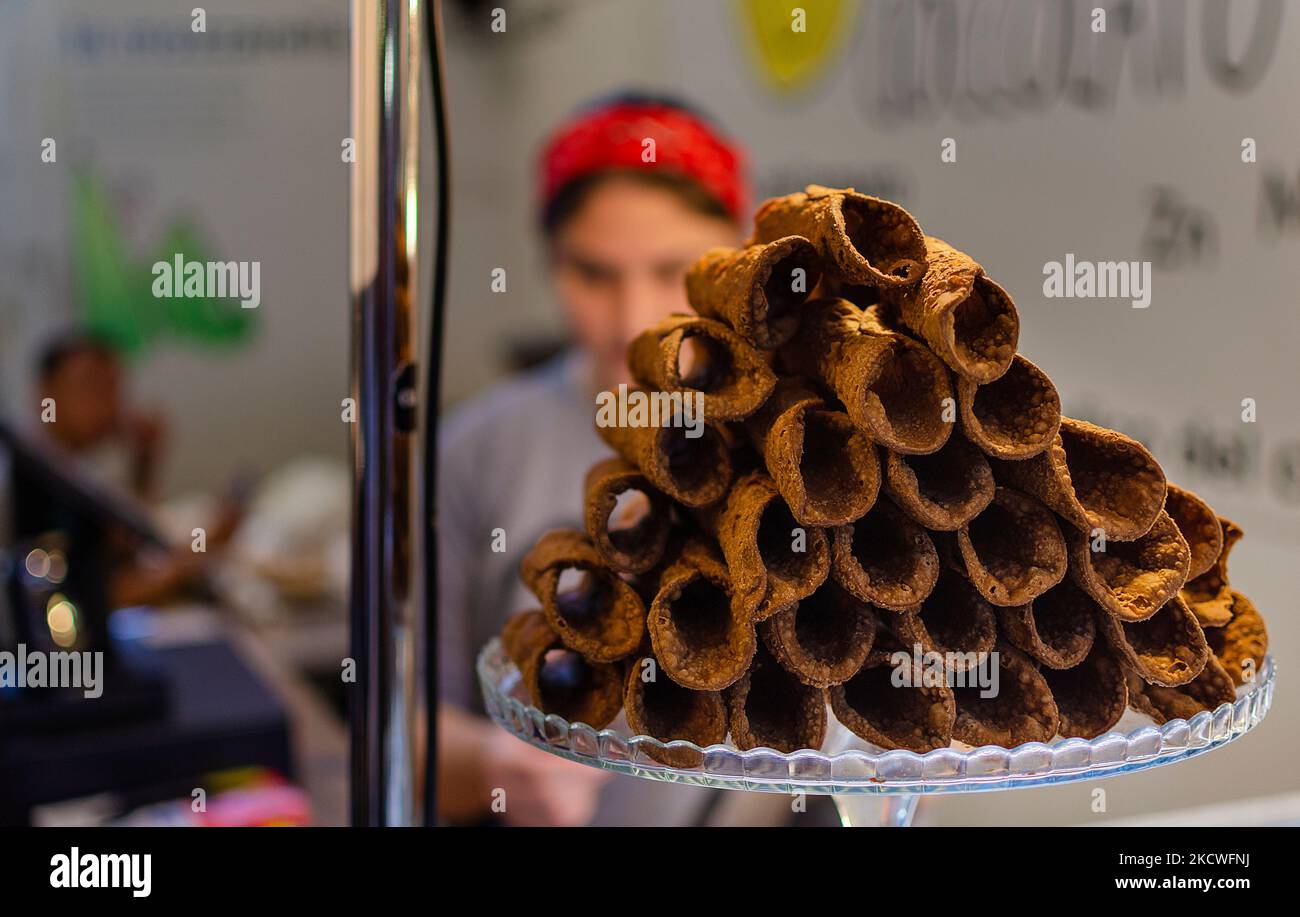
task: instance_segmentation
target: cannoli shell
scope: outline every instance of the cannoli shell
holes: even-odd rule
[[[1181,589],[1186,580],[1190,556],[1187,544],[1171,517],[1162,511],[1148,532],[1136,540],[1128,542],[1107,542],[1105,552],[1093,552],[1091,539],[1083,533],[1072,529],[1068,537],[1071,555],[1071,574],[1078,584],[1106,611],[1123,621],[1139,621],[1150,617]]]
[[[634,735],[647,735],[666,743],[683,739],[701,747],[725,742],[727,730],[727,707],[722,693],[710,691],[696,691],[683,687],[670,678],[664,677],[653,657],[647,656],[635,660],[627,669],[624,685],[624,708],[629,727]],[[702,754],[686,748],[647,749],[647,753],[656,760],[670,767],[691,768],[700,766],[703,760]]]
[[[679,393],[688,396],[703,391],[704,419],[713,423],[743,419],[759,408],[771,393],[776,377],[762,354],[723,323],[698,316],[673,314],[638,335],[628,349],[628,365],[633,377],[649,391]],[[697,362],[684,377],[681,372],[682,349],[686,346],[696,347]]]
[[[1099,628],[1111,647],[1126,665],[1138,673],[1147,683],[1170,687],[1176,687],[1189,683],[1202,671],[1210,654],[1204,633],[1194,617],[1181,598],[1174,596],[1152,617],[1136,622],[1125,622],[1107,613],[1098,614]]]
[[[1062,580],[1068,567],[1065,542],[1055,518],[1042,504],[1030,497],[1010,488],[998,486],[992,503],[979,516],[957,530],[957,544],[968,579],[991,604],[1004,607],[1022,605],[1043,594]]]
[[[997,627],[993,608],[964,577],[955,571],[944,569],[940,574],[936,587],[920,606],[885,617],[886,621],[894,634],[905,647],[921,646],[925,651],[943,654],[950,672],[962,672],[978,666],[985,655],[993,649],[997,639]]]
[[[940,531],[954,531],[978,516],[994,498],[995,486],[992,471],[984,455],[962,436],[952,436],[939,452],[923,456],[904,456],[887,451],[884,462],[886,491],[896,504],[913,519],[928,529]]]
[[[645,606],[634,588],[605,566],[595,548],[584,533],[570,530],[553,530],[544,534],[523,559],[520,572],[524,583],[542,603],[546,620],[565,645],[592,661],[610,662],[626,657],[636,650],[644,633]],[[568,569],[584,573],[583,588],[561,592],[561,576]]]
[[[668,501],[634,465],[619,457],[611,457],[592,466],[585,478],[585,524],[588,535],[605,563],[616,572],[627,574],[642,574],[656,566],[662,559],[671,526],[671,507]],[[647,504],[645,515],[629,527],[615,528],[619,497],[630,492],[642,494]]]
[[[889,293],[897,314],[909,329],[924,340],[948,367],[961,377],[977,385],[991,382],[1007,372],[1018,346],[1019,318],[1014,302],[1004,290],[985,275],[982,267],[968,256],[935,237],[926,237],[927,270],[919,285]]]
[[[1027,461],[1002,463],[996,470],[1000,480],[1035,496],[1086,534],[1101,528],[1109,541],[1132,541],[1144,535],[1156,521],[1165,501],[1166,481],[1162,470],[1147,448],[1123,434],[1074,419],[1062,418],[1059,431],[1048,450]]]
[[[1106,733],[1118,723],[1130,701],[1128,686],[1128,670],[1117,661],[1103,640],[1094,644],[1085,659],[1077,665],[1067,669],[1042,668],[1040,672],[1051,690],[1060,715],[1058,731],[1061,736],[1093,739]]]
[[[1191,554],[1188,578],[1193,580],[1208,572],[1222,553],[1224,544],[1223,528],[1216,514],[1198,495],[1168,482],[1165,505],[1165,509],[1174,521],[1189,546]]]
[[[953,424],[945,420],[952,395],[951,384],[944,366],[922,345],[883,326],[877,318],[842,299],[815,299],[806,304],[798,335],[780,351],[781,362],[788,373],[809,377],[836,396],[854,424],[883,446],[904,454],[924,454],[936,451],[946,442]]]
[[[832,410],[797,378],[783,377],[766,404],[745,424],[755,446],[762,450],[765,466],[796,520],[802,525],[824,527],[846,524],[864,515],[876,501],[880,483],[880,465],[870,437],[856,427],[846,413]]]
[[[764,621],[758,628],[763,642],[775,659],[805,685],[823,688],[846,681],[863,665],[875,642],[877,619],[870,606],[849,594],[833,580],[828,580],[817,591],[794,606]]]
[[[926,267],[925,238],[916,222],[908,212],[896,204],[847,189],[833,189],[810,184],[803,192],[771,199],[761,205],[755,216],[754,242],[768,242],[791,235],[800,235],[810,240],[823,260],[825,269],[847,283],[886,287],[910,286],[922,278]]]
[[[860,600],[886,609],[904,610],[922,603],[933,589],[938,578],[939,564],[936,549],[928,534],[887,499],[882,499],[864,516],[854,523],[831,530],[832,575],[843,588]]]
[[[1268,648],[1267,631],[1262,617],[1252,602],[1240,592],[1232,591],[1231,619],[1224,626],[1205,629],[1205,633],[1209,646],[1235,684],[1242,685],[1253,681],[1263,666]]]
[[[878,308],[872,307],[861,312],[860,334],[891,337],[896,346],[889,359],[867,390],[867,396],[861,403],[860,420],[876,441],[886,448],[903,454],[920,455],[936,452],[947,442],[955,426],[954,395],[950,375],[943,365],[927,347],[908,336],[893,331],[882,322]]]
[[[719,428],[705,423],[699,437],[690,437],[688,428],[669,426],[597,426],[597,431],[603,440],[630,463],[636,466],[657,489],[688,507],[703,507],[720,501],[726,494],[731,483],[732,469],[728,441]]]
[[[697,314],[723,322],[754,346],[764,350],[776,348],[788,341],[796,331],[800,320],[800,307],[821,279],[817,251],[808,240],[798,235],[791,235],[763,244],[752,245],[741,249],[715,248],[706,252],[693,264],[686,277],[687,298]],[[801,292],[797,289],[799,277],[794,271],[803,270]]]
[[[904,665],[910,665],[910,683],[893,684],[895,668],[892,662],[877,660],[885,654],[873,651],[868,661],[850,680],[827,689],[832,709],[840,723],[860,738],[883,749],[904,749],[919,753],[946,747],[951,743],[956,712],[953,692],[943,677],[927,681],[923,668],[914,661]]]
[[[702,516],[707,528],[715,531],[730,573],[733,589],[733,602],[740,614],[757,623],[789,608],[804,597],[812,594],[826,579],[830,571],[831,553],[826,532],[818,528],[799,526],[771,479],[764,474],[753,473],[738,480],[721,510]],[[799,541],[804,550],[795,550]]]
[[[1221,627],[1231,619],[1233,602],[1233,594],[1228,582],[1228,558],[1232,549],[1243,535],[1242,529],[1232,521],[1222,517],[1217,517],[1222,533],[1222,547],[1214,562],[1208,570],[1185,584],[1182,596],[1203,627]]]
[[[1159,725],[1174,719],[1189,719],[1203,711],[1213,711],[1223,704],[1232,704],[1236,695],[1234,682],[1217,658],[1210,656],[1203,670],[1190,683],[1177,687],[1166,687],[1147,683],[1135,672],[1128,672],[1129,703],[1134,709],[1151,717]]]
[[[1048,669],[1063,670],[1072,668],[1084,661],[1096,640],[1096,615],[1099,609],[1095,601],[1069,577],[1027,604],[997,609],[1000,631],[1006,640]]]
[[[545,713],[558,715],[571,723],[582,722],[596,729],[603,729],[616,718],[623,705],[623,684],[622,669],[618,664],[590,662],[568,649],[547,623],[543,611],[529,611],[517,614],[508,619],[502,631],[502,647],[519,669],[530,702]]]
[[[1059,394],[1048,376],[1033,363],[1017,353],[1006,372],[993,381],[981,384],[963,375],[957,381],[957,402],[965,435],[992,458],[1013,462],[1020,462],[1042,454],[1051,446],[1061,424],[1061,410]]]
[[[981,697],[981,688],[975,685],[958,687],[953,690],[957,711],[953,731],[954,739],[973,746],[992,745],[1013,748],[1028,742],[1048,742],[1058,733],[1060,714],[1050,689],[1042,674],[1027,656],[1005,642],[997,645],[998,689],[995,696]]]
[[[684,687],[702,691],[720,691],[742,676],[753,659],[757,640],[754,626],[748,616],[738,612],[731,601],[731,581],[725,565],[714,549],[701,539],[688,544],[677,561],[663,571],[657,593],[650,606],[647,623],[654,654],[666,674]]]
[[[726,693],[730,739],[742,751],[764,746],[786,754],[802,749],[820,749],[825,737],[827,722],[827,701],[824,689],[807,685],[778,663],[764,648],[760,648],[751,667]]]

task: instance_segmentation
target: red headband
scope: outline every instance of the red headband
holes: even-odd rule
[[[646,168],[677,172],[695,180],[711,193],[737,222],[743,218],[747,197],[744,156],[739,149],[728,144],[703,121],[680,108],[654,103],[620,103],[581,116],[560,128],[545,146],[540,161],[541,201],[543,212],[563,187],[573,180],[606,168]],[[655,162],[644,162],[645,139],[654,140]]]

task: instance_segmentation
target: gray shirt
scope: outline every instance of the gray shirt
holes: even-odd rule
[[[611,453],[594,431],[595,395],[589,363],[574,351],[493,388],[462,406],[442,423],[438,494],[439,530],[439,623],[438,644],[440,700],[482,713],[481,698],[473,672],[476,654],[512,613],[539,606],[517,577],[520,560],[544,531],[556,527],[583,528],[583,479],[590,466]],[[612,825],[666,825],[695,823],[714,791],[618,775],[605,787],[594,823]],[[493,551],[493,531],[504,530],[505,551]],[[627,731],[621,716],[613,727]]]

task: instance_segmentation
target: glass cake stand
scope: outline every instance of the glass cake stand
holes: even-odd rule
[[[908,826],[921,794],[964,793],[1036,787],[1099,779],[1170,764],[1206,753],[1241,737],[1263,719],[1271,704],[1275,674],[1273,659],[1268,656],[1255,681],[1239,689],[1235,702],[1157,726],[1130,710],[1111,732],[1092,740],[1066,739],[1047,744],[1031,742],[1010,750],[999,746],[970,747],[958,745],[921,754],[901,750],[881,751],[856,737],[830,716],[825,751],[803,750],[789,754],[762,748],[742,752],[726,744],[701,747],[682,740],[664,743],[650,736],[629,736],[610,728],[599,730],[544,713],[528,703],[521,688],[519,672],[494,637],[480,653],[476,667],[488,712],[494,721],[527,743],[569,760],[638,777],[705,787],[790,794],[805,793],[831,795],[845,827],[868,825]],[[673,768],[657,762],[649,751],[666,748],[698,750],[703,758],[696,768]]]

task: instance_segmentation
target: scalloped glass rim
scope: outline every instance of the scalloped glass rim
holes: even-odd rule
[[[921,754],[900,750],[877,752],[855,747],[831,755],[810,749],[787,754],[764,748],[742,751],[725,744],[702,748],[683,739],[666,743],[649,736],[626,736],[613,729],[595,730],[583,723],[572,724],[555,715],[548,715],[515,697],[520,674],[494,637],[480,652],[476,668],[490,717],[520,739],[554,754],[578,762],[649,779],[720,788],[787,793],[852,794],[901,794],[975,792],[1058,784],[1133,772],[1197,756],[1239,738],[1263,720],[1271,704],[1275,677],[1273,658],[1267,657],[1254,684],[1239,689],[1236,702],[1157,726],[1149,725],[1127,733],[1111,732],[1092,740],[1064,739],[1050,744],[1030,743],[1011,749],[988,745],[968,750],[946,748]],[[649,749],[689,749],[702,755],[701,765],[693,768],[672,768],[655,761]],[[848,738],[855,738],[832,719],[831,726]]]

